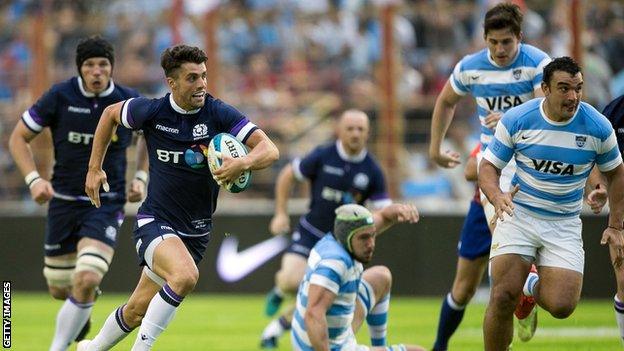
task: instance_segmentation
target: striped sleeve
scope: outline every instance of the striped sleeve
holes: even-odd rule
[[[462,72],[461,68],[462,60],[456,64],[456,65],[449,79],[450,84],[456,94],[463,96],[467,94],[469,90],[467,86],[467,82],[465,76],[466,76],[465,72]]]
[[[514,153],[512,137],[508,129],[509,119],[502,118],[501,123],[498,123],[494,137],[487,147],[483,157],[492,163],[499,169],[503,169],[511,159]]]
[[[621,155],[619,151],[617,142],[616,137],[614,131],[611,131],[609,137],[605,140],[601,142],[597,151],[597,155],[596,162],[601,172],[607,172],[612,170],[622,163]]]
[[[323,259],[316,266],[310,277],[310,284],[318,285],[323,287],[335,294],[338,295],[342,281],[341,277],[346,274],[347,268],[343,261],[335,259]]]
[[[32,132],[37,133],[41,132],[44,127],[44,123],[33,108],[29,108],[31,109],[25,111],[22,115],[21,119],[24,123]]]
[[[532,81],[534,91],[535,90],[540,89],[543,78],[543,70],[546,65],[551,62],[551,58],[547,56],[545,56],[536,67],[535,74]]]

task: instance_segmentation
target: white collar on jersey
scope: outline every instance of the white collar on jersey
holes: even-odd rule
[[[202,108],[198,108],[193,110],[188,110],[190,111],[185,110],[178,105],[177,104],[174,100],[172,94],[170,94],[169,97],[170,104],[173,109],[177,112],[181,114],[194,114],[198,112]]]
[[[563,126],[567,125],[573,121],[577,115],[580,109],[580,102],[573,116],[569,119],[565,121],[559,122],[553,120],[548,117],[546,113],[544,108],[545,98],[543,97],[542,96],[539,107],[540,113],[543,119],[548,123],[555,126]]]
[[[96,95],[95,93],[89,92],[85,90],[84,85],[82,78],[79,76],[77,77],[78,81],[78,85],[81,92],[83,96],[88,97],[95,97]],[[109,95],[114,91],[115,87],[112,77],[109,82],[109,87],[101,93],[96,96],[101,97],[105,97]]]
[[[503,68],[510,67],[517,59],[518,58],[521,51],[522,45],[523,44],[519,43],[517,52],[515,56],[508,65],[504,66],[501,66],[496,63],[493,59],[490,54],[489,49],[486,48],[487,52],[487,57],[490,63],[496,67]]]
[[[367,154],[367,149],[365,148],[358,154],[353,156],[349,155],[344,148],[340,140],[337,140],[336,143],[337,150],[340,157],[342,159],[345,161],[355,162],[359,162],[363,161]]]

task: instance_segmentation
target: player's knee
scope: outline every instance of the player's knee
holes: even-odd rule
[[[375,281],[379,288],[383,293],[383,294],[387,294],[391,289],[392,283],[392,274],[390,270],[385,266],[380,265],[369,268],[372,277],[369,281]]]
[[[74,281],[77,283],[76,279],[80,280],[81,286],[86,286],[96,281],[95,285],[93,287],[97,286],[104,276],[108,271],[110,263],[112,260],[113,252],[107,251],[95,246],[86,246],[79,251],[77,255],[75,274]]]
[[[76,272],[73,279],[73,283],[74,289],[78,289],[84,294],[90,293],[92,291],[99,285],[102,279],[102,275],[101,275],[92,271],[85,270],[80,272]]]
[[[286,270],[282,269],[276,274],[276,284],[281,291],[287,293],[293,293],[297,290],[301,280],[298,276],[291,271]]]
[[[48,286],[48,290],[50,294],[54,299],[61,300],[66,300],[69,295],[69,290],[70,290],[69,286],[63,287],[52,286]]]
[[[513,293],[511,290],[503,288],[496,288],[492,290],[490,298],[490,304],[495,305],[500,308],[504,308],[513,310],[519,298],[519,293]]]
[[[476,292],[477,287],[475,285],[463,282],[459,282],[453,287],[452,294],[453,300],[460,305],[464,305],[470,302]]]
[[[196,266],[192,265],[185,269],[181,270],[175,274],[170,278],[167,282],[172,289],[178,294],[184,296],[189,293],[194,289],[199,277],[199,273]]]
[[[50,294],[50,295],[56,299],[62,300],[66,299],[71,288],[72,280],[72,275],[74,271],[76,262],[76,258],[56,257],[46,257],[44,259],[44,265],[43,274],[46,280]]]
[[[570,316],[574,311],[576,306],[575,304],[565,303],[561,303],[557,304],[553,305],[555,306],[551,306],[549,311],[551,315],[555,318],[560,319],[564,319]]]

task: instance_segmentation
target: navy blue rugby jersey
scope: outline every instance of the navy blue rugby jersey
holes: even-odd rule
[[[124,102],[121,113],[122,124],[127,128],[142,129],[146,141],[149,157],[149,168],[150,180],[146,199],[140,208],[137,215],[138,219],[154,217],[167,221],[180,235],[197,236],[209,234],[212,225],[211,217],[216,207],[219,187],[211,176],[206,157],[209,143],[214,136],[223,132],[230,133],[243,143],[258,128],[241,113],[233,107],[208,95],[204,106],[192,111],[186,111],[177,105],[169,93],[165,97],[157,99],[135,98]]]
[[[615,131],[617,140],[618,146],[620,153],[624,153],[624,94],[611,102],[604,108],[603,114],[608,118],[612,125]]]
[[[309,179],[311,183],[311,199],[309,212],[300,219],[299,226],[317,236],[321,237],[333,228],[336,208],[344,204],[355,203],[363,205],[365,201],[370,200],[373,208],[380,209],[392,203],[387,193],[385,180],[381,169],[373,157],[365,150],[354,156],[348,156],[339,140],[334,143],[318,147],[302,159],[294,159],[292,164],[295,177],[299,180]]]
[[[88,92],[84,89],[82,79],[77,76],[63,82],[56,84],[36,101],[36,103],[23,113],[22,120],[31,131],[38,133],[42,131],[44,127],[49,127],[52,134],[55,162],[51,181],[57,197],[72,200],[89,200],[84,191],[84,185],[88,168],[94,134],[102,112],[107,106],[140,95],[135,90],[110,82],[109,87],[99,95]],[[109,196],[118,199],[125,198],[126,148],[131,144],[132,132],[124,128],[119,128],[114,135],[103,163],[103,168],[107,175],[111,193],[102,196],[104,202]]]

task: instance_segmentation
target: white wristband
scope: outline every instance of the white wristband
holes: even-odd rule
[[[146,171],[142,170],[137,170],[139,171],[136,171],[134,178],[139,180],[146,184],[147,184],[148,180],[148,174]]]
[[[32,185],[38,181],[39,180],[41,180],[41,177],[39,173],[35,170],[33,171],[32,171],[25,176],[24,180],[27,186],[32,187]]]

